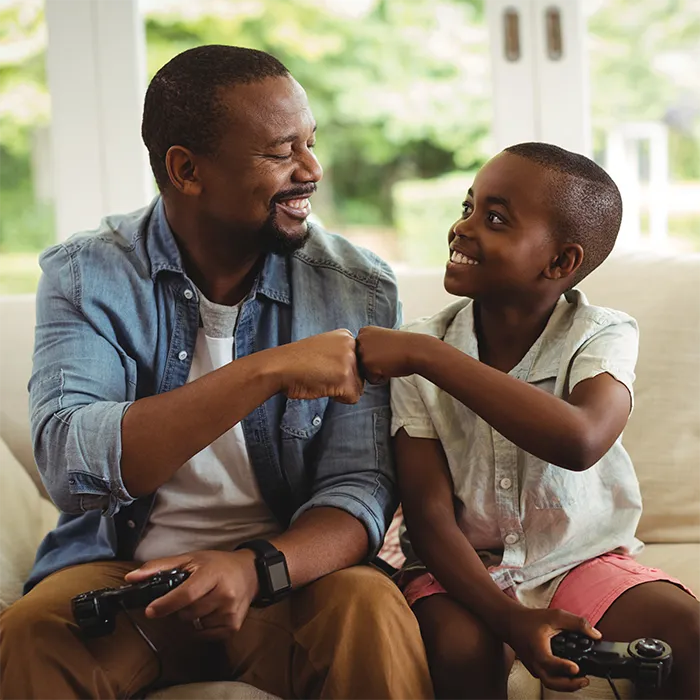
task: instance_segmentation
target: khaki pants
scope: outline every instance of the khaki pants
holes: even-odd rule
[[[374,568],[358,566],[328,575],[264,610],[252,608],[241,630],[225,644],[199,641],[193,626],[174,615],[160,620],[147,620],[140,609],[130,612],[157,648],[163,666],[123,612],[117,614],[116,630],[107,636],[85,640],[71,617],[70,599],[85,590],[122,585],[125,573],[136,567],[133,563],[109,561],[79,565],[54,573],[0,616],[0,697],[8,700],[22,698],[126,698],[141,694],[148,688],[208,680],[241,680],[284,698],[431,698],[432,688],[424,649],[416,620],[393,582]]]

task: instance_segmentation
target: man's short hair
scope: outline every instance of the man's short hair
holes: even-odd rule
[[[223,45],[205,45],[182,52],[163,66],[153,78],[146,92],[142,124],[142,138],[148,150],[150,162],[158,187],[162,191],[169,181],[165,161],[166,154],[170,147],[177,145],[187,148],[196,154],[212,155],[216,152],[225,128],[227,112],[222,99],[222,89],[236,85],[254,83],[270,77],[287,76],[289,72],[283,64],[268,53],[248,48]]]
[[[613,249],[619,230],[622,217],[622,200],[618,188],[610,176],[599,166],[587,157],[550,144],[529,142],[508,147],[505,151],[525,158],[550,171],[552,175],[548,189],[547,205],[551,212],[553,234],[559,241],[577,243],[583,247],[584,259],[574,278],[572,286],[582,280],[604,261]]]

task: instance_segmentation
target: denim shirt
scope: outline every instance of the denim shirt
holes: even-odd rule
[[[107,217],[96,231],[78,235],[45,251],[39,260],[43,271],[37,294],[37,314],[33,372],[29,383],[31,431],[36,462],[49,495],[61,511],[58,525],[42,542],[25,591],[52,572],[70,565],[114,558],[130,560],[147,522],[154,497],[133,498],[125,487],[120,470],[122,417],[133,401],[184,386],[189,374],[199,323],[197,291],[186,271],[159,197],[148,207],[128,215]],[[302,401],[275,394],[241,421],[249,457],[265,501],[284,529],[307,509],[322,506],[339,508],[360,519],[368,532],[370,557],[378,551],[397,501],[394,467],[390,447],[389,388],[368,386],[358,405],[349,406],[325,399]],[[234,339],[235,359],[340,327],[356,333],[365,324],[397,328],[400,314],[395,278],[387,265],[374,255],[312,225],[308,244],[290,256],[268,255],[241,312]]]

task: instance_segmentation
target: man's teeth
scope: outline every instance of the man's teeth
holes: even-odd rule
[[[288,206],[292,208],[302,210],[306,209],[309,205],[309,198],[304,198],[302,199],[297,199],[287,200],[283,202],[285,206]]]
[[[468,257],[456,251],[452,251],[450,259],[452,263],[462,264],[477,265],[480,263],[476,260]]]

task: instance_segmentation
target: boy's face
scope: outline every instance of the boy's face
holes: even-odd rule
[[[505,302],[532,299],[541,293],[541,285],[547,282],[542,273],[558,255],[558,246],[551,233],[550,214],[546,204],[549,176],[546,170],[529,160],[507,152],[502,152],[485,164],[478,173],[463,204],[462,215],[449,231],[450,259],[447,265],[444,281],[446,290],[455,295],[497,300]]]

